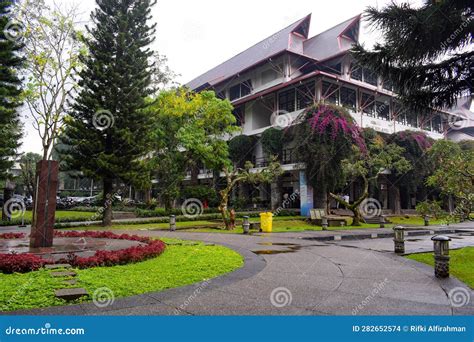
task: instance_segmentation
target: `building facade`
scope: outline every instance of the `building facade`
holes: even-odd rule
[[[234,113],[242,134],[259,137],[269,127],[286,127],[308,107],[315,103],[322,102],[338,104],[348,109],[356,123],[363,128],[369,127],[386,134],[407,130],[422,131],[435,140],[446,138],[453,113],[448,111],[433,111],[423,116],[416,116],[406,112],[397,101],[392,84],[380,78],[374,70],[368,70],[357,65],[350,55],[351,46],[358,41],[361,21],[360,15],[343,22],[313,37],[308,37],[311,15],[308,15],[196,78],[187,84],[190,89],[197,91],[213,89],[219,97],[228,99],[235,107]],[[281,165],[285,172],[278,184],[263,186],[257,195],[261,202],[276,208],[294,193],[298,193],[298,199],[287,203],[288,207],[301,209],[301,215],[308,215],[311,208],[323,206],[318,201],[318,191],[307,184],[304,161],[293,158],[291,142],[287,142],[284,147]],[[256,168],[266,167],[269,158],[264,153],[260,142],[251,147],[252,160]],[[387,186],[381,176],[378,196],[383,208],[389,210],[392,206]],[[411,209],[415,206],[413,198],[403,199],[402,208]],[[214,177],[206,170],[200,170],[199,179],[204,180]],[[350,199],[354,199],[356,189],[348,189]],[[243,189],[243,196],[250,196]]]

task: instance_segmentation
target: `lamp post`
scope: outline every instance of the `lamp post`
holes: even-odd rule
[[[249,234],[250,223],[249,222],[249,216],[244,216],[243,219],[243,233],[245,234]]]
[[[175,231],[176,229],[176,216],[174,215],[170,215],[170,219],[169,221],[170,227],[170,231]]]
[[[405,242],[404,231],[404,227],[400,226],[397,226],[393,228],[394,232],[394,252],[398,254],[402,254],[405,253]]]
[[[431,240],[433,241],[434,245],[435,275],[438,278],[445,278],[449,277],[449,262],[450,258],[449,255],[449,242],[452,239],[446,236],[438,235],[432,237]]]

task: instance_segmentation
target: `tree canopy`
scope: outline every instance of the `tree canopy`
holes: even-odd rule
[[[381,75],[383,79],[392,83],[406,106],[419,110],[425,110],[429,108],[441,108],[452,107],[460,95],[472,95],[474,85],[474,52],[472,48],[472,32],[474,32],[474,17],[472,1],[462,0],[424,0],[422,6],[416,8],[407,3],[397,3],[393,2],[381,9],[369,7],[366,12],[366,17],[371,25],[382,32],[383,36],[382,42],[376,43],[371,51],[358,44],[353,49],[353,54],[360,64],[369,68]]]

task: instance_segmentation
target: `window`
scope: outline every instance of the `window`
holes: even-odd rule
[[[369,69],[364,69],[363,72],[364,82],[368,83],[372,85],[377,86],[377,74],[368,70]]]
[[[340,91],[340,98],[342,106],[344,106],[350,108],[355,108],[356,106],[356,91],[350,88],[342,87]]]
[[[396,102],[394,102],[393,107],[393,116],[396,122],[401,124],[406,125],[406,118],[405,111],[402,107],[400,103]]]
[[[382,86],[385,89],[391,91],[393,91],[393,83],[389,80],[384,80]]]
[[[295,111],[295,89],[293,88],[287,90],[280,93],[279,94],[278,98],[279,108],[280,111],[284,111],[291,112]]]
[[[389,121],[390,119],[390,104],[388,101],[382,102],[377,101],[376,104],[377,117],[380,119],[386,120]]]
[[[351,71],[351,78],[355,80],[362,81],[370,84],[374,86],[377,86],[378,78],[377,74],[374,72],[366,68],[361,67],[356,65],[353,65]]]
[[[226,99],[226,92],[227,91],[223,90],[217,93],[217,97],[223,100]]]
[[[306,108],[310,106],[314,103],[315,91],[315,82],[313,81],[305,84],[301,85],[296,88],[296,108],[297,110]]]
[[[375,98],[373,95],[365,94],[367,93],[362,93],[361,102],[361,106],[362,112],[370,116],[375,116]]]
[[[252,84],[250,79],[246,81],[233,86],[229,89],[229,96],[231,101],[242,97],[250,94],[252,89]]]
[[[329,82],[323,81],[322,84],[322,98],[326,101],[332,103],[338,104],[339,102],[339,87],[335,84]]]
[[[407,113],[406,116],[406,123],[408,126],[415,127],[415,128],[418,127],[417,121],[417,117],[416,114],[412,113]]]
[[[440,133],[444,132],[443,131],[442,120],[440,115],[437,115],[433,118],[432,123],[432,127],[433,131]]]
[[[240,127],[241,126],[245,123],[245,105],[241,105],[243,106],[236,107],[233,111],[233,113],[236,119],[236,125]]]
[[[362,75],[362,68],[360,67],[354,67],[351,71],[351,78],[355,80],[361,81],[363,80]]]

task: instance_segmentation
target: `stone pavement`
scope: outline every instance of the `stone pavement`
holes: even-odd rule
[[[231,234],[147,231],[129,231],[136,234],[160,237],[173,237],[226,245],[241,253],[245,259],[245,267],[234,272],[206,282],[180,288],[125,298],[119,298],[110,306],[99,308],[90,303],[79,305],[24,311],[15,314],[121,315],[343,315],[447,315],[474,314],[474,293],[462,283],[455,279],[438,280],[434,277],[432,268],[393,254],[390,247],[393,243],[391,238],[331,241],[315,241],[306,238],[327,232],[278,233],[248,236]],[[429,250],[429,235],[407,241],[407,252]],[[460,307],[450,301],[448,294],[451,290],[460,288],[470,296],[470,302]],[[455,242],[464,245],[474,245],[473,236],[467,235]],[[464,227],[469,233],[472,227],[468,224]],[[380,230],[370,229],[374,233]]]

